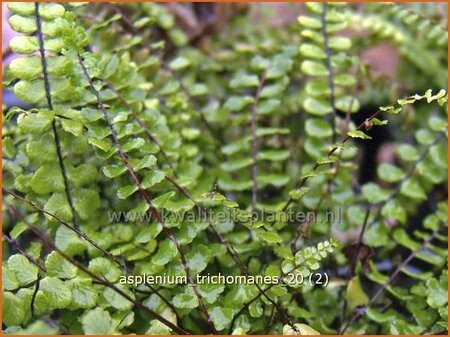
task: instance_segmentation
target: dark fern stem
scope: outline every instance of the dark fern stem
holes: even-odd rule
[[[363,130],[365,127],[365,123],[372,120],[380,115],[383,111],[379,109],[376,111],[369,117],[363,122],[357,126],[356,130]],[[298,182],[297,187],[299,189],[303,187],[309,179],[311,175],[307,175]],[[327,154],[327,158],[333,155],[340,147],[341,146],[334,145]],[[282,209],[282,211],[286,211],[291,204],[294,200],[290,196]],[[343,139],[341,143],[342,145],[348,142],[351,138],[348,134]],[[312,168],[312,172],[314,172],[319,168],[320,164],[318,161]]]
[[[95,87],[85,65],[84,61],[80,55],[78,55],[78,61],[85,77],[96,98],[98,108],[101,110],[106,123],[111,131],[111,135],[115,144],[117,147],[119,155],[139,193],[147,204],[152,213],[160,224],[162,225],[164,233],[175,245],[178,252],[188,280],[191,285],[198,300],[201,309],[205,316],[210,329],[213,334],[219,334],[215,328],[212,320],[203,302],[202,296],[192,278],[184,250],[181,245],[165,222],[162,216],[154,205],[150,197],[145,191],[137,174],[131,166],[125,153],[123,150],[122,145],[105,108],[101,100],[99,92]]]
[[[336,114],[335,97],[334,74],[334,68],[331,61],[331,52],[329,46],[329,39],[327,29],[326,15],[327,15],[328,4],[325,1],[323,4],[323,10],[321,16],[321,26],[322,34],[324,42],[324,48],[326,55],[326,64],[328,71],[328,85],[330,90],[329,101],[330,105],[332,109],[331,124],[333,133],[332,136],[332,143],[335,143],[336,139]]]
[[[43,272],[45,273],[46,271],[45,267],[23,249],[17,241],[12,238],[7,234],[3,232],[2,234],[4,239],[18,252],[22,255],[26,257],[29,261],[37,267]]]
[[[37,1],[35,4],[35,14],[36,18],[37,34],[39,45],[39,49],[44,79],[44,83],[46,95],[47,103],[50,110],[53,110],[53,104],[49,76],[48,74],[47,61],[45,54],[44,39],[42,31],[42,22],[41,17],[39,13],[39,4]],[[74,206],[73,199],[71,194],[67,176],[67,172],[65,166],[63,157],[61,144],[57,130],[56,121],[57,120],[53,119],[52,124],[52,130],[54,138],[58,162],[63,179],[65,192],[68,203],[71,210],[72,216],[72,221],[75,228],[79,229],[79,223],[78,223]]]
[[[138,112],[136,110],[125,98],[111,83],[103,79],[101,80],[117,95],[119,100],[131,111],[134,118],[139,125],[144,131],[147,135],[151,142],[153,142],[159,149],[166,162],[174,173],[176,176],[175,168],[161,144],[157,137],[150,132],[150,131],[146,126],[143,120],[138,116]]]
[[[301,334],[308,328],[344,334],[359,331],[433,333],[445,328],[446,313],[428,302],[436,293],[428,293],[428,280],[411,278],[403,271],[424,271],[444,290],[448,270],[443,270],[439,279],[435,276],[445,263],[444,226],[448,216],[443,201],[445,123],[438,115],[423,135],[415,134],[418,148],[412,154],[399,148],[397,167],[402,173],[394,172],[392,180],[387,169],[385,178],[374,151],[368,151],[365,142],[378,149],[381,141],[387,141],[375,131],[388,122],[374,119],[387,113],[397,114],[403,105],[426,98],[428,102],[438,99],[439,106],[447,102],[447,93],[432,96],[432,91],[397,101],[399,106],[364,108],[368,114],[361,114],[362,109],[336,109],[348,100],[339,98],[363,74],[347,77],[338,70],[353,60],[338,51],[346,47],[332,33],[342,28],[334,3],[311,3],[306,7],[319,14],[310,21],[301,22],[308,30],[293,41],[289,33],[289,46],[274,62],[280,60],[281,70],[296,56],[290,44],[311,38],[314,43],[304,50],[314,60],[302,71],[309,76],[321,77],[304,92],[326,105],[326,117],[312,108],[313,122],[305,131],[311,139],[302,134],[304,123],[289,125],[291,110],[297,110],[297,89],[304,80],[283,70],[267,73],[269,57],[249,69],[258,71],[258,81],[239,87],[239,95],[253,96],[253,102],[248,99],[228,134],[244,138],[230,144],[230,151],[204,152],[204,148],[222,150],[215,137],[227,138],[219,126],[229,127],[228,110],[222,102],[229,93],[228,75],[248,73],[239,60],[209,53],[218,49],[199,50],[215,62],[229,60],[224,71],[214,67],[202,68],[203,55],[184,53],[184,46],[180,56],[198,59],[191,70],[179,70],[171,64],[172,50],[156,47],[159,35],[167,34],[174,43],[177,39],[158,21],[160,14],[156,8],[107,4],[97,13],[81,10],[86,17],[99,14],[93,21],[104,25],[85,30],[73,22],[69,8],[56,5],[60,14],[50,15],[45,6],[31,3],[31,8],[16,8],[19,15],[25,10],[31,17],[32,33],[28,27],[19,27],[27,36],[38,41],[24,46],[36,53],[40,68],[28,76],[22,74],[34,67],[36,55],[27,55],[10,73],[17,77],[13,86],[23,81],[20,94],[37,108],[28,112],[41,113],[45,119],[49,110],[53,117],[44,126],[54,158],[50,161],[53,169],[58,159],[59,188],[40,189],[47,181],[34,169],[48,163],[29,153],[27,139],[37,145],[44,144],[38,132],[44,128],[28,119],[27,110],[8,111],[7,119],[19,114],[18,122],[5,131],[6,206],[11,199],[4,240],[29,265],[27,260],[35,259],[39,272],[34,273],[31,281],[14,283],[6,289],[12,309],[22,295],[17,293],[23,287],[28,295],[27,314],[3,323],[7,331],[28,331],[37,319],[64,335],[83,330],[86,333],[276,333]],[[208,210],[260,211],[266,203],[278,211],[310,209],[319,216],[339,206],[349,227],[326,217],[326,224],[314,225],[315,220],[300,220],[306,226],[297,228],[287,226],[298,222],[289,220],[262,221],[262,227],[247,226],[241,221],[223,227]],[[125,276],[143,272],[160,273],[166,267],[189,280],[186,286],[164,287],[116,283],[116,277],[89,265],[92,257],[117,263]],[[99,296],[89,305],[49,303],[44,314],[40,305],[41,296],[47,296],[52,278],[69,286],[85,280]],[[245,279],[259,272],[279,278],[277,282],[252,283],[252,287],[233,287],[227,280],[222,288],[212,289],[214,295],[194,281],[197,273],[228,273]],[[306,293],[290,286],[289,275],[317,271],[345,281],[333,285],[331,292],[312,285]],[[370,182],[375,172],[384,183],[373,182],[379,189],[365,189],[365,184],[355,178],[359,164],[356,150],[345,152],[350,141],[365,147],[363,153],[373,160]],[[95,146],[68,148],[64,117],[57,113],[61,104],[71,110],[78,131],[78,141]],[[399,304],[392,288],[418,295],[417,303],[429,303],[430,314],[424,321],[402,301]],[[61,244],[61,233],[49,232],[34,220],[47,219],[56,226],[51,227],[68,231],[78,241],[78,236],[85,243],[73,250]],[[45,29],[51,18],[71,25],[57,25],[61,48],[69,49],[68,53],[50,52],[50,39],[55,36]],[[238,173],[232,169],[215,170],[222,160],[245,156],[244,179],[235,179]],[[316,245],[309,244],[327,235],[353,240],[353,227],[357,221],[357,242],[338,251],[337,259],[332,254],[340,244],[331,238]],[[216,79],[222,90],[196,95],[192,86],[207,76],[207,84]],[[62,205],[73,211],[67,220],[59,217],[58,207],[51,207],[47,197],[62,195]],[[78,206],[77,186],[91,190],[95,205]],[[263,172],[289,177],[285,182],[257,186]],[[124,300],[128,313],[121,312],[122,304],[104,307],[109,299],[101,293],[106,289]],[[349,296],[354,280],[361,276],[362,304],[355,303]],[[392,322],[392,327],[373,318],[372,309],[389,316],[392,312],[400,322]],[[72,176],[72,160],[89,163],[89,173]],[[107,37],[142,37],[119,49]],[[73,309],[81,314],[76,327],[62,318]],[[79,272],[54,275],[62,260]],[[286,97],[263,89],[265,82],[284,88]],[[206,106],[209,100],[218,106],[218,118],[208,118]],[[184,213],[198,210],[200,220],[177,221]],[[354,85],[353,97],[361,90],[374,89],[369,81]],[[42,252],[23,246],[31,236],[36,241],[31,244],[43,244]],[[286,150],[292,137],[298,159],[294,162]],[[66,90],[54,90],[59,78],[71,80]],[[414,244],[406,244],[397,233],[415,234]],[[36,101],[29,89],[39,85],[43,98]],[[256,44],[255,53],[268,57],[273,52]],[[403,213],[384,212],[383,203],[390,203]],[[19,238],[8,231],[19,223],[18,229],[26,234]],[[157,186],[144,184],[157,171]],[[416,268],[415,263],[432,263],[432,269]],[[29,162],[15,160],[24,151],[29,155]],[[127,235],[121,235],[117,223],[125,222]],[[100,309],[108,324],[98,327]],[[427,291],[416,294],[415,284],[427,286]],[[164,95],[163,88],[168,80],[174,89]],[[376,226],[386,224],[387,231],[372,233]],[[16,175],[9,163],[18,164],[22,174]],[[75,87],[80,96],[68,97],[67,92]],[[327,257],[330,259],[322,271],[317,264]],[[169,258],[165,265],[156,262],[159,255]],[[132,11],[145,9],[143,21]],[[415,206],[427,197],[425,211]],[[192,290],[187,303],[179,294]],[[418,111],[418,122],[424,122],[428,116]],[[369,239],[367,234],[379,234],[380,242]],[[335,299],[316,306],[328,294]],[[166,211],[177,216],[174,222],[165,217]],[[166,197],[175,203],[167,207],[161,200]],[[62,69],[54,66],[53,60],[64,61]],[[195,127],[195,138],[183,133]],[[125,56],[108,65],[109,57]],[[380,281],[374,277],[377,270],[385,275]],[[212,77],[197,73],[212,70]],[[340,127],[345,113],[347,127]],[[429,252],[437,258],[422,259]],[[280,237],[264,236],[264,230]],[[412,149],[416,143],[409,141],[405,145]],[[79,230],[76,220],[89,232]],[[217,182],[212,192],[207,193],[213,183]],[[146,56],[156,63],[142,61]],[[118,269],[112,263],[100,264]],[[283,102],[284,107],[278,111],[276,106]],[[208,170],[206,179],[199,175]],[[90,140],[106,140],[101,144]],[[55,253],[60,259],[51,261]],[[168,256],[165,244],[170,243]],[[197,263],[202,256],[201,270]],[[92,48],[87,43],[92,36]],[[413,189],[418,181],[417,194]],[[283,48],[283,41],[275,45]]]
[[[411,252],[408,256],[394,271],[385,283],[381,285],[375,293],[370,299],[368,303],[363,310],[355,311],[351,318],[346,324],[342,326],[338,333],[339,334],[344,334],[354,321],[363,316],[369,307],[374,304],[380,295],[385,291],[388,286],[392,284],[399,274],[403,268],[405,268],[417,254],[427,247],[431,242],[438,234],[438,230],[435,230],[428,239],[425,240],[418,248]]]
[[[46,273],[46,267],[41,264],[24,249],[21,246],[16,240],[12,238],[7,234],[3,232],[2,234],[4,239],[9,243],[9,245],[22,255],[29,261],[36,266],[44,273]],[[37,279],[34,283],[35,285],[30,304],[31,317],[35,317],[34,305],[37,293],[38,292],[41,279],[39,275]],[[19,214],[14,206],[10,205],[9,209],[12,214],[17,218],[19,218]],[[24,219],[25,223],[27,221]]]
[[[120,261],[108,251],[102,248],[93,240],[86,234],[76,229],[72,226],[52,213],[45,210],[36,205],[32,202],[5,188],[1,189],[10,195],[17,200],[21,201],[27,204],[38,211],[51,217],[59,223],[75,233],[82,239],[86,241],[112,261],[122,268],[125,265],[124,262]],[[12,245],[23,255],[32,263],[36,265],[40,269],[45,273],[46,271],[45,267],[40,264],[24,250],[13,240],[4,234],[6,240]],[[174,312],[178,318],[178,313],[176,309],[173,304],[168,301],[158,290],[148,285],[154,293],[164,301]],[[17,218],[22,217],[23,219],[23,215],[19,214],[16,209],[12,206],[9,207],[14,213]],[[24,218],[23,220],[27,226],[32,226]],[[138,289],[133,289],[133,291]]]
[[[35,315],[35,310],[34,306],[37,294],[39,290],[40,284],[40,279],[38,276],[38,279],[36,281],[35,288],[33,292],[32,297],[30,304],[31,314],[33,318]]]
[[[165,179],[169,181],[180,193],[188,199],[192,201],[199,212],[203,216],[207,219],[211,229],[214,233],[219,239],[220,243],[224,245],[228,253],[236,263],[239,267],[243,275],[250,276],[251,274],[241,257],[231,243],[224,238],[222,234],[218,231],[213,222],[209,217],[208,213],[194,198],[186,188],[180,185],[171,177],[166,175]],[[290,318],[286,312],[284,308],[266,294],[266,290],[262,289],[258,283],[254,283],[256,287],[259,292],[259,296],[254,299],[255,301],[260,296],[264,296],[277,310],[280,314],[285,323],[289,324],[295,331],[296,329],[293,322]],[[233,322],[239,316],[239,314],[234,317]],[[234,324],[233,323],[229,326],[231,330]],[[239,312],[240,314],[243,310]]]
[[[257,125],[257,113],[258,105],[261,91],[263,87],[265,81],[264,74],[257,88],[256,94],[255,101],[252,107],[251,116],[251,124],[252,146],[252,150],[251,148],[253,164],[252,165],[252,212],[256,211],[257,195],[257,162],[258,148]]]
[[[17,200],[19,200],[27,204],[31,207],[37,211],[41,213],[49,216],[68,229],[74,232],[78,236],[89,243],[94,247],[101,252],[106,256],[121,266],[121,262],[116,259],[113,255],[106,250],[102,248],[92,239],[86,234],[73,226],[56,215],[38,206],[34,203],[30,201],[8,189],[3,187],[1,191],[8,193]]]
[[[60,254],[63,258],[69,262],[74,265],[85,273],[93,280],[109,288],[120,295],[136,307],[146,312],[159,321],[174,331],[182,335],[189,335],[190,333],[166,319],[154,311],[149,307],[138,300],[134,299],[128,294],[106,279],[106,278],[98,276],[85,266],[76,260],[69,256],[60,249],[40,230],[34,226],[28,225],[29,227],[43,243],[47,245],[52,249]]]
[[[275,286],[279,284],[277,283],[271,283],[266,287],[258,294],[250,300],[245,303],[235,315],[234,315],[230,325],[229,335],[233,331],[231,330],[234,324],[238,318],[251,304],[257,300],[262,296],[263,296],[267,297],[266,292],[270,290],[270,289]],[[295,264],[295,262],[292,268],[289,272],[286,273],[281,271],[280,280],[283,280],[285,276],[297,270],[304,265],[303,263]],[[300,334],[300,333],[299,329],[295,326],[291,320],[290,320],[286,323],[290,325],[292,329]],[[286,315],[285,319],[287,316],[284,310],[278,310],[282,315]],[[279,305],[277,302],[277,310]],[[257,284],[256,282],[255,285]]]
[[[163,58],[163,53],[158,53],[157,57],[163,69],[177,82],[180,87],[181,91],[185,94],[189,102],[194,109],[197,113],[201,122],[205,127],[208,131],[211,136],[219,145],[223,145],[225,143],[220,133],[217,133],[212,126],[208,121],[205,116],[196,100],[192,96],[188,89],[178,74],[178,73],[169,67]],[[109,3],[107,4],[117,13],[121,15],[121,20],[127,30],[134,34],[141,37],[144,45],[150,53],[154,50],[153,46],[138,28],[136,28],[132,21],[128,18],[127,13],[115,4]]]
[[[108,282],[105,277],[100,278],[94,274],[88,269],[77,261],[69,257],[63,252],[57,248],[55,244],[48,239],[45,234],[29,223],[26,220],[23,215],[16,210],[14,206],[10,206],[10,209],[14,214],[16,218],[22,218],[26,226],[30,228],[33,233],[50,249],[54,250],[60,254],[66,260],[80,269],[86,272],[92,278],[94,283],[100,284],[110,288],[114,291],[120,294],[127,300],[132,302],[136,307],[140,308],[149,313],[159,321],[180,334],[189,334],[188,332],[177,326],[173,327],[173,324],[157,314],[140,302],[132,298],[111,283]],[[9,194],[18,200],[27,203],[32,207],[41,212],[55,218],[59,223],[76,232],[80,237],[89,242],[96,248],[103,252],[114,261],[120,264],[113,256],[99,247],[85,234],[78,231],[68,224],[54,215],[38,207],[31,202],[4,188],[2,188],[3,191]],[[32,297],[31,308],[32,316],[34,316],[34,302],[39,289],[40,279],[39,277],[36,282],[36,286]],[[30,256],[22,249],[18,250],[18,251],[45,272],[45,267],[41,265]],[[164,302],[168,302],[156,289],[152,289]],[[10,238],[4,235],[9,244],[14,244]],[[174,307],[171,303],[168,307]],[[173,309],[176,315],[178,315],[175,309]]]
[[[370,205],[367,205],[367,208],[365,214],[363,223],[356,245],[355,251],[349,262],[348,271],[348,278],[345,287],[342,289],[347,289],[350,282],[355,273],[356,266],[358,261],[360,252],[363,245],[363,237],[367,227],[371,211]],[[345,314],[348,306],[348,302],[346,298],[347,297],[343,297],[343,308],[340,319],[341,325],[345,320]],[[343,292],[341,295],[344,295],[344,290]]]
[[[440,143],[446,136],[445,132],[441,132],[434,141],[427,145],[419,157],[414,163],[410,169],[406,174],[399,182],[397,186],[383,203],[388,203],[392,202],[399,193],[400,193],[402,185],[413,175],[416,170],[418,166],[425,158],[431,148],[436,145]],[[381,216],[382,208],[380,206],[375,216],[368,226],[369,228],[376,223],[377,219]]]

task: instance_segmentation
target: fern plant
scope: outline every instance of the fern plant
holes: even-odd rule
[[[19,34],[10,41],[11,51],[18,55],[4,71],[3,84],[25,105],[3,107],[3,282],[2,286],[4,334],[333,334],[403,334],[440,333],[447,330],[446,208],[447,160],[447,101],[442,46],[447,44],[446,32],[430,28],[426,47],[413,47],[437,61],[429,69],[404,50],[414,45],[414,38],[421,33],[412,23],[429,26],[429,19],[410,6],[404,9],[388,4],[367,5],[360,16],[352,5],[337,3],[306,3],[306,13],[284,31],[271,28],[255,29],[246,15],[229,24],[224,40],[212,37],[206,47],[192,47],[167,7],[160,4],[9,3],[9,25]],[[377,89],[381,84],[367,73],[358,37],[343,37],[344,30],[357,22],[369,28],[370,40],[392,39],[411,64],[412,74],[429,76],[430,82],[393,90]],[[392,161],[377,164],[375,180],[361,184],[355,178],[358,168],[365,169],[359,159],[360,143],[377,142],[375,130],[394,129],[396,137]],[[359,122],[362,106],[377,101],[377,108]],[[379,22],[389,22],[391,28],[383,34]]]

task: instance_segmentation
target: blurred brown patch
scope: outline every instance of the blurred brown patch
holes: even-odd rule
[[[249,7],[249,3],[208,3],[167,3],[165,4],[171,13],[176,17],[177,23],[184,31],[188,35],[190,42],[195,42],[200,40],[204,37],[211,34],[219,32],[232,18],[246,11]]]
[[[369,65],[372,71],[376,74],[388,77],[394,79],[399,61],[399,57],[398,53],[396,49],[391,43],[387,42],[383,42],[373,47],[363,50],[361,54],[361,58],[363,62]]]
[[[297,22],[297,17],[304,12],[304,4],[292,2],[293,3],[251,3],[251,11],[250,15],[255,22],[262,22],[264,24],[276,27],[283,27]]]

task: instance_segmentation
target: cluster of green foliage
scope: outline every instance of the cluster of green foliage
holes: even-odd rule
[[[21,34],[11,39],[11,50],[18,55],[4,72],[3,84],[30,107],[3,107],[3,325],[5,334],[208,334],[337,334],[405,334],[440,333],[447,330],[447,90],[447,32],[415,7],[398,4],[369,4],[362,9],[343,3],[307,3],[297,23],[282,30],[256,26],[246,15],[229,24],[220,38],[213,37],[201,48],[192,47],[168,10],[159,4],[10,3],[10,26]],[[391,127],[395,134],[395,160],[377,166],[377,180],[360,185],[355,178],[359,165],[357,142],[373,142],[372,129]],[[405,64],[397,76],[402,85],[394,85],[373,76],[358,56],[365,47],[387,39],[396,45]],[[316,270],[327,274],[327,287],[310,284],[196,284],[196,275],[213,274],[281,277],[292,274],[307,279]],[[187,276],[188,284],[120,285],[120,275],[145,275]],[[317,213],[316,222],[297,223],[279,216],[270,221],[253,215],[288,211]],[[378,106],[360,125],[351,121],[363,104]],[[344,28],[365,29],[363,38],[342,36]],[[218,221],[212,214],[236,213],[230,221]],[[194,222],[176,216],[195,211],[199,215]],[[328,212],[341,213],[343,218],[326,221]],[[340,242],[336,238],[350,237],[354,239]],[[122,216],[111,219],[111,212]]]

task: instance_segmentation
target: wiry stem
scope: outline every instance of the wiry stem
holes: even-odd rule
[[[269,320],[266,327],[265,333],[266,335],[270,333],[269,332],[271,328],[272,327],[275,320],[276,313],[275,308],[276,307],[272,306],[271,311],[269,318]]]
[[[423,151],[403,178],[398,182],[397,186],[388,197],[385,201],[381,203],[385,204],[389,203],[394,200],[397,195],[399,194],[404,183],[411,178],[418,166],[425,158],[431,148],[436,145],[444,139],[446,135],[444,132],[440,132],[438,137],[432,142],[425,147]],[[377,212],[372,221],[370,222],[369,227],[375,224],[375,223],[381,214],[382,210],[382,207],[380,207]]]
[[[323,4],[323,9],[321,15],[321,27],[326,57],[326,64],[328,71],[328,85],[330,92],[329,99],[329,103],[333,111],[332,112],[331,121],[333,134],[332,135],[332,143],[336,142],[336,114],[335,97],[334,74],[334,68],[332,64],[331,57],[331,52],[329,46],[329,38],[327,30],[327,23],[326,18],[328,5],[325,1]]]
[[[334,171],[332,178],[329,179],[327,183],[327,188],[324,193],[323,191],[321,194],[320,198],[314,211],[314,213],[317,213],[326,196],[330,195],[333,181],[334,181],[337,176],[340,167],[339,162],[338,162]],[[301,226],[298,230],[296,237],[291,245],[292,249],[292,251],[295,247],[296,243],[302,234],[302,228]],[[347,124],[348,124],[350,116],[350,112],[356,99],[355,97],[355,93],[354,93],[351,102],[350,100],[349,108],[346,119],[348,119]],[[307,226],[306,231],[307,229],[309,233],[309,229],[310,221],[309,221],[304,225]],[[332,227],[331,223],[329,227],[329,231],[331,234]],[[339,160],[341,153],[340,155],[339,153],[338,158]],[[356,90],[356,85],[355,88]]]
[[[380,115],[383,111],[382,110],[378,110],[374,113],[358,126],[355,130],[361,130],[366,127],[365,126],[367,122],[372,120]],[[311,176],[305,176],[304,178],[300,180],[296,187],[298,189],[299,189],[304,186],[310,177]],[[331,149],[327,154],[327,157],[329,157],[335,153],[340,147],[339,145],[334,145]],[[284,211],[290,206],[293,201],[292,197],[289,197],[289,198],[285,205],[283,206],[282,211]],[[341,144],[344,145],[351,137],[347,134],[343,139]],[[317,161],[316,163],[312,169],[312,172],[315,172],[321,164],[320,165]]]
[[[81,270],[88,275],[94,280],[104,286],[109,288],[120,295],[136,307],[146,312],[159,321],[174,331],[180,334],[186,335],[190,334],[187,331],[169,321],[165,318],[154,311],[140,301],[131,297],[130,295],[106,279],[98,276],[86,267],[79,262],[74,259],[61,250],[50,240],[49,240],[45,234],[35,227],[31,225],[28,225],[31,230],[40,238],[40,240],[50,247],[53,250],[57,252],[66,260],[77,267]]]
[[[153,135],[150,131],[145,125],[144,121],[139,117],[138,112],[134,108],[116,88],[109,82],[103,79],[102,81],[116,94],[121,102],[131,111],[133,116],[136,120],[139,125],[144,131],[152,142],[157,145],[162,155],[170,168],[174,171],[174,167],[167,154],[164,150],[160,142],[155,135]]]
[[[27,204],[36,210],[55,219],[56,221],[73,232],[82,239],[86,241],[106,256],[120,265],[121,265],[120,261],[119,261],[109,252],[101,247],[86,234],[73,226],[74,225],[65,221],[56,215],[50,212],[45,210],[34,203],[28,200],[14,192],[8,189],[3,187],[2,190],[16,199],[21,201]]]
[[[250,275],[249,271],[243,262],[239,255],[234,248],[217,230],[209,217],[208,220],[210,227],[221,243],[226,247],[227,251],[239,266],[243,274]],[[197,208],[201,215],[207,215],[206,211],[201,207],[191,194],[187,188],[183,187],[172,177],[166,174],[165,179],[171,183],[175,188],[181,192],[181,194],[193,202]],[[264,295],[282,314],[283,318],[285,318],[286,322],[289,322],[290,320],[283,311],[284,311],[281,307],[277,305],[274,301],[264,294]],[[132,115],[137,121],[140,125],[144,123],[140,119],[136,113]],[[131,109],[133,107],[127,102],[122,95],[121,101]],[[152,135],[147,134],[150,140],[154,141],[151,136]],[[108,85],[114,92],[116,90],[110,85]],[[257,285],[256,285],[259,291],[263,290]],[[161,145],[159,150],[164,151]],[[175,170],[172,174],[176,175]]]
[[[129,162],[128,157],[123,150],[122,145],[100,97],[99,91],[96,88],[88,72],[83,60],[79,54],[78,56],[78,62],[88,83],[96,98],[98,108],[99,108],[102,113],[106,123],[110,130],[114,142],[118,150],[119,156],[126,168],[132,181],[136,187],[139,193],[146,203],[156,220],[162,225],[163,231],[166,235],[175,245],[180,257],[182,265],[190,284],[191,285],[198,300],[201,309],[205,316],[211,331],[216,334],[217,333],[212,320],[205,306],[201,295],[191,276],[184,250],[181,245],[163,219],[159,212],[153,204],[151,199],[143,187],[139,178]]]
[[[127,269],[125,263],[120,261],[109,252],[98,245],[86,234],[80,231],[75,228],[70,224],[66,222],[54,214],[50,212],[46,211],[32,202],[9,190],[5,188],[2,188],[3,191],[9,194],[14,197],[14,198],[27,204],[36,210],[53,218],[59,223],[77,234],[81,238],[89,243],[98,250],[115,263],[120,267],[126,270]],[[171,303],[157,290],[148,285],[150,289],[168,305],[174,312],[178,316],[175,306]],[[10,208],[16,216],[20,215],[11,204]],[[26,220],[27,219],[23,219],[26,225],[31,226]],[[41,265],[42,270],[45,272],[45,268]]]
[[[430,237],[424,241],[420,247],[410,253],[410,254],[394,271],[389,278],[384,284],[380,286],[376,292],[371,298],[368,303],[365,307],[363,312],[359,311],[355,312],[350,320],[340,329],[339,334],[344,334],[345,332],[356,319],[364,315],[367,310],[378,298],[384,291],[395,279],[401,271],[402,269],[406,267],[413,258],[421,251],[428,246],[438,233],[438,231],[434,231]]]
[[[364,220],[358,239],[357,243],[356,252],[355,252],[351,266],[352,266],[352,270],[350,270],[350,276],[353,276],[355,271],[356,265],[360,251],[361,251],[362,244],[364,235],[367,228],[368,220],[370,216],[370,212],[371,212],[370,206],[368,206],[365,215]]]
[[[349,283],[355,272],[356,265],[358,260],[360,251],[362,246],[362,242],[364,234],[367,228],[368,221],[370,214],[370,206],[368,206],[365,215],[362,227],[358,238],[357,245],[355,252],[352,257],[349,263],[349,267],[348,271],[349,277],[346,282],[345,284],[344,291],[348,288]],[[347,309],[348,303],[346,298],[344,298],[344,302],[343,309],[341,315],[340,321],[343,322],[345,318],[345,313]]]
[[[239,255],[234,248],[217,230],[209,217],[208,219],[209,224],[214,233],[218,237],[220,241],[226,248],[228,252],[235,261],[239,266],[243,274],[250,275],[250,274],[246,266],[242,261]],[[183,187],[173,178],[167,175],[166,174],[165,179],[171,183],[176,189],[180,191],[183,196],[194,202],[199,212],[205,216],[206,212],[198,203],[193,197],[190,193],[187,188]],[[114,91],[118,96],[121,101],[132,111],[134,111],[133,116],[141,127],[145,130],[145,126],[143,122],[138,115],[131,105],[126,100],[111,84],[104,80],[108,87]],[[274,307],[277,307],[277,310],[282,311],[284,310],[273,301],[267,295],[263,294],[269,301],[273,302]],[[147,135],[152,142],[155,142],[156,138],[155,138],[147,131]],[[286,314],[283,312],[282,314],[286,321],[289,321],[289,317],[285,318]],[[163,147],[158,143],[161,152],[164,153]],[[257,285],[256,285],[259,291],[263,290]],[[174,169],[173,173],[176,177],[176,172]],[[260,87],[262,89],[262,83]],[[257,90],[260,91],[261,89]]]
[[[181,91],[185,94],[193,108],[195,109],[199,116],[201,122],[205,127],[208,131],[214,140],[216,140],[219,144],[223,144],[224,142],[220,134],[216,133],[211,125],[206,118],[200,107],[196,101],[192,96],[187,88],[177,73],[169,67],[163,59],[160,53],[157,57],[163,68],[166,71],[173,77],[180,87]],[[151,52],[154,48],[148,40],[139,29],[137,29],[128,17],[126,13],[118,6],[116,4],[108,3],[109,6],[117,13],[121,15],[121,20],[130,31],[134,34],[140,36],[145,47]]]
[[[11,238],[5,233],[3,233],[3,236],[10,245],[16,250],[24,256],[32,263],[38,267],[42,272],[46,273],[46,268],[41,264],[21,247],[17,241]],[[38,290],[39,292],[40,282],[41,279],[39,275],[35,283],[35,288],[32,295],[30,303],[30,309],[32,318],[35,316],[35,312],[34,305],[36,298]],[[18,219],[18,213],[14,206],[10,205],[9,209],[13,216]],[[28,224],[24,218],[25,225],[29,225]]]
[[[71,196],[68,180],[62,152],[61,144],[57,130],[56,121],[54,118],[51,123],[59,166],[63,178],[64,188],[66,196],[72,215],[72,221],[75,228],[79,229],[79,225],[76,216],[72,195]],[[44,84],[46,95],[47,103],[50,110],[53,110],[53,104],[52,100],[51,89],[48,72],[46,55],[45,57],[44,39],[42,31],[42,22],[41,17],[39,13],[39,4],[37,1],[35,4],[35,14],[36,18],[37,34],[39,45],[39,51],[40,53],[44,79]]]
[[[39,290],[40,284],[40,279],[38,276],[33,294],[32,293],[32,298],[30,304],[31,313],[34,318],[35,312],[34,306],[37,294]]]
[[[291,244],[291,251],[295,253],[297,242],[304,234],[307,231],[309,231],[308,227],[310,227],[311,222],[308,218],[308,220],[302,224],[301,223],[298,229],[297,228],[297,233],[294,239]],[[319,211],[320,207],[325,199],[326,193],[322,193],[313,212],[315,215]]]
[[[219,240],[225,247],[227,251],[239,267],[244,275],[249,276],[251,275],[250,272],[235,249],[220,233],[216,228],[213,223],[205,209],[200,205],[190,193],[187,189],[178,184],[172,177],[166,175],[165,177],[180,193],[193,202],[196,207],[201,215],[206,217],[211,228],[214,233],[219,239]],[[260,286],[256,282],[255,284],[260,294],[260,295],[264,296],[277,310],[281,315],[285,322],[295,329],[293,321],[289,317],[285,311],[277,302],[270,298]]]
[[[279,284],[277,283],[270,283],[266,288],[262,289],[260,293],[244,304],[241,308],[234,316],[232,320],[231,327],[232,327],[234,323],[237,319],[251,304],[262,296],[267,296],[266,293],[268,291],[273,287]],[[279,277],[280,281],[281,280],[287,275],[297,270],[305,264],[301,263],[299,264],[294,264],[292,268],[289,272],[285,273],[282,271]],[[294,330],[298,332],[300,332],[298,330],[293,324],[289,323]],[[231,334],[231,330],[230,328],[230,332]]]
[[[10,237],[9,235],[4,232],[3,233],[3,238],[9,243],[11,247],[22,255],[26,257],[29,261],[37,267],[43,272],[45,273],[46,271],[45,267],[42,265],[22,248],[18,242]]]
[[[251,123],[252,145],[252,151],[251,149],[252,157],[252,212],[256,211],[257,197],[257,190],[258,186],[257,181],[257,162],[258,148],[257,125],[258,103],[259,103],[260,95],[264,85],[265,79],[265,75],[263,75],[257,88],[255,100],[252,107],[251,116]]]

